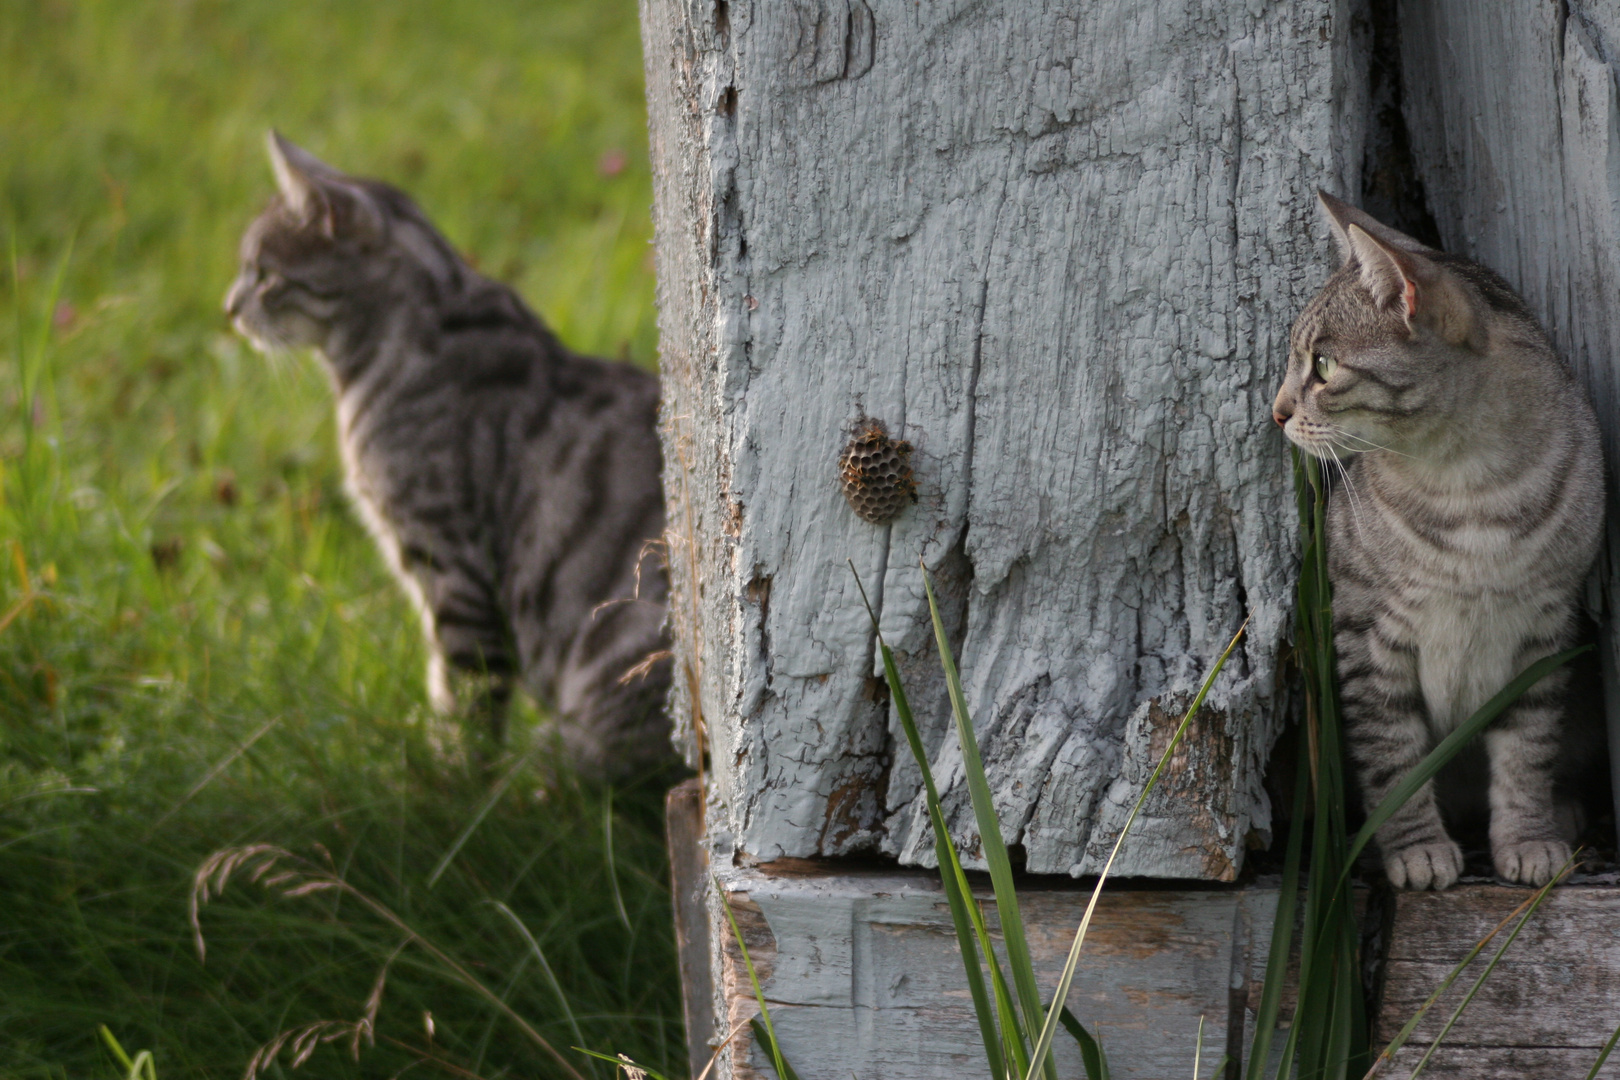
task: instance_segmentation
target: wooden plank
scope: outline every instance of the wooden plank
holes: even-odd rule
[[[788,877],[741,870],[723,880],[763,987],[785,1054],[804,1079],[930,1078],[983,1074],[986,1065],[947,906],[933,876],[912,872],[832,872],[821,870]],[[1190,1075],[1200,1015],[1205,1018],[1205,1063],[1215,1061],[1228,1047],[1229,1012],[1242,1007],[1262,969],[1275,893],[1268,890],[1162,890],[1106,892],[1089,933],[1084,960],[1069,999],[1071,1010],[1102,1040],[1117,1078]],[[1030,889],[1020,899],[1043,995],[1056,983],[1089,892]],[[728,1027],[757,1013],[739,953],[728,932],[720,950],[719,975]],[[727,1066],[730,1077],[771,1077],[774,1071],[746,1037]],[[1064,1034],[1056,1044],[1060,1075],[1081,1075],[1074,1042]]]
[[[1270,817],[1261,774],[1279,724],[1277,663],[1291,626],[1294,510],[1285,446],[1266,419],[1292,319],[1332,265],[1313,189],[1358,190],[1365,60],[1348,0],[1189,5],[1177,0],[984,4],[811,0],[764,4],[642,0],[655,199],[677,648],[696,688],[678,702],[687,735],[706,717],[716,848],[753,860],[875,852],[925,866],[934,858],[911,764],[877,676],[871,630],[845,559],[859,568],[908,679],[960,847],[970,861],[978,852],[923,599],[918,559],[935,573],[1006,834],[1034,873],[1094,874],[1199,679],[1246,616],[1250,630],[1164,789],[1147,805],[1116,873],[1229,880]],[[911,442],[920,501],[885,527],[859,520],[842,501],[834,465],[863,415]]]
[[[1573,885],[1556,889],[1522,932],[1442,1044],[1426,1074],[1482,1076],[1559,1077],[1583,1076],[1620,1018],[1620,889]],[[1443,893],[1398,894],[1378,1024],[1379,1042],[1391,1038],[1474,945],[1532,894],[1528,889],[1476,884],[1460,886]],[[1453,1011],[1507,932],[1503,933],[1422,1020],[1395,1065],[1410,1069]],[[1620,1076],[1619,1060],[1601,1075]]]
[[[711,1058],[716,1034],[714,1027],[714,992],[707,898],[710,890],[707,855],[703,845],[703,801],[700,781],[693,777],[672,788],[666,796],[666,839],[670,863],[671,891],[682,992],[682,1001],[689,1054],[690,1077],[698,1076]]]
[[[803,863],[787,874],[735,869],[723,877],[790,1060],[804,1077],[929,1077],[983,1073],[983,1057],[949,916],[934,878],[914,872],[836,871],[825,863]],[[1268,886],[1239,889],[1109,889],[1102,898],[1070,1001],[1078,1017],[1102,1039],[1119,1078],[1186,1075],[1199,1016],[1204,1016],[1207,1059],[1248,1049],[1264,974],[1276,895]],[[1542,906],[1437,1052],[1429,1068],[1436,1075],[1541,1078],[1583,1076],[1620,1015],[1620,887],[1589,884],[1562,887]],[[1405,893],[1395,897],[1375,1046],[1391,1038],[1470,948],[1531,894],[1525,889],[1472,883],[1441,893]],[[1025,887],[1020,899],[1042,991],[1055,982],[1088,894],[1084,890]],[[758,1011],[728,928],[716,948],[719,1004],[728,1028]],[[1481,959],[1425,1017],[1389,1075],[1409,1073],[1474,979]],[[722,1075],[768,1078],[773,1072],[745,1037]],[[1058,1042],[1062,1075],[1079,1075],[1072,1041]],[[1286,1033],[1294,995],[1288,993],[1280,1019]],[[1620,1076],[1620,1060],[1600,1075]],[[980,896],[994,924],[988,892]]]
[[[1467,1054],[1437,1053],[1421,1075],[1430,1078],[1454,1077],[1463,1080],[1583,1080],[1596,1058],[1595,1051],[1539,1047],[1510,1048],[1483,1047],[1470,1049]],[[1387,1075],[1396,1078],[1407,1077],[1421,1057],[1421,1050],[1403,1050],[1392,1063]],[[1620,1076],[1620,1068],[1611,1059],[1597,1075],[1605,1080]]]

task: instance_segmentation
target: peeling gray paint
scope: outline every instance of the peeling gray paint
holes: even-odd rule
[[[1152,803],[1122,855],[1121,873],[1173,877],[1230,877],[1252,832],[1270,824],[1260,776],[1280,723],[1276,668],[1289,628],[1296,534],[1287,453],[1267,417],[1292,318],[1330,266],[1313,190],[1359,191],[1365,62],[1350,4],[870,2],[712,3],[642,0],[655,184],[676,630],[697,690],[678,703],[690,747],[695,700],[708,727],[711,834],[749,860],[878,851],[918,865],[933,859],[917,800],[918,780],[878,682],[874,641],[845,559],[862,573],[907,676],[961,847],[971,860],[979,847],[940,688],[918,562],[941,577],[969,704],[1010,843],[1021,843],[1032,872],[1094,873],[1152,767],[1154,719],[1181,707],[1245,616],[1250,633],[1210,698],[1213,718],[1182,762],[1187,791]],[[840,497],[835,460],[856,422],[869,415],[912,444],[920,501],[885,528],[861,522]]]

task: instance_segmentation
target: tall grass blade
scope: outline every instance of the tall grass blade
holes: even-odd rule
[[[282,722],[285,714],[277,714],[271,717],[246,739],[236,745],[218,761],[174,803],[148,827],[142,838],[146,842],[187,803],[202,791],[240,757],[250,749],[265,735]]]
[[[945,675],[967,784],[980,836],[982,852],[989,871],[1001,925],[1005,950],[1027,1031],[1039,1029],[1045,1021],[1014,885],[1010,862],[1000,829],[1000,824],[977,745],[960,680],[926,567],[920,565],[941,663]],[[1042,1057],[1038,1051],[1032,1058],[1038,1067]],[[1048,1070],[1052,1080],[1056,1080],[1054,1069]]]
[[[1301,909],[1299,969],[1294,1019],[1278,1059],[1277,1076],[1292,1076],[1297,1065],[1300,1076],[1341,1077],[1365,1054],[1366,1031],[1359,988],[1358,937],[1348,896],[1348,878],[1344,875],[1347,829],[1342,768],[1343,752],[1334,681],[1330,583],[1327,576],[1325,525],[1326,494],[1318,461],[1293,454],[1302,537],[1301,570],[1297,589],[1296,650],[1306,689],[1293,821],[1261,1008],[1247,1074],[1253,1080],[1266,1074],[1297,908]],[[1310,860],[1304,866],[1303,899],[1300,894],[1301,853],[1306,827],[1312,835]],[[1307,781],[1311,813],[1307,825],[1305,812]]]
[[[25,519],[45,520],[44,514],[36,504],[42,489],[53,484],[53,472],[48,464],[60,464],[57,456],[43,464],[35,453],[40,418],[50,420],[53,431],[59,428],[59,414],[54,392],[54,381],[49,377],[52,316],[58,305],[75,244],[75,237],[71,236],[50,280],[32,345],[25,344],[28,334],[24,323],[21,279],[16,246],[16,235],[13,231],[11,251],[15,313],[16,356],[19,376],[18,405],[23,441],[22,451],[15,473]],[[50,391],[51,407],[47,415],[42,398],[46,390]]]
[[[107,1045],[125,1071],[125,1080],[156,1080],[155,1062],[152,1053],[148,1050],[140,1050],[132,1060],[108,1027],[104,1024],[99,1026],[99,1033],[103,1042]]]
[[[1545,676],[1593,647],[1587,644],[1535,662],[1441,742],[1380,802],[1343,854],[1337,853],[1345,833],[1343,825],[1342,751],[1316,747],[1317,804],[1295,1020],[1283,1054],[1279,1075],[1286,1075],[1298,1051],[1302,1075],[1342,1076],[1366,1049],[1355,1044],[1366,1037],[1357,965],[1358,942],[1349,879],[1356,859],[1385,821],[1518,697]],[[1329,678],[1316,700],[1325,702],[1333,687]],[[1324,742],[1329,728],[1322,724]]]
[[[1336,693],[1330,582],[1328,578],[1325,518],[1327,494],[1318,461],[1294,454],[1303,548],[1297,603],[1297,650],[1306,683],[1306,714],[1303,728],[1301,786],[1308,775],[1313,802],[1311,855],[1305,873],[1297,1000],[1294,1020],[1278,1063],[1278,1074],[1338,1078],[1361,1072],[1370,1049],[1359,974],[1359,930],[1356,924],[1349,878],[1355,863],[1382,824],[1464,747],[1532,685],[1592,646],[1584,646],[1535,662],[1441,742],[1373,810],[1362,829],[1348,840],[1343,738]],[[1266,1074],[1293,928],[1303,836],[1301,788],[1296,788],[1295,811],[1266,980],[1247,1072],[1248,1080],[1259,1080]]]
[[[892,702],[924,782],[930,821],[934,832],[936,855],[964,967],[992,1078],[1006,1077],[995,1015],[986,992],[975,943],[974,915],[978,911],[943,821],[941,803],[926,751],[915,723],[892,652],[883,639],[876,616],[854,564],[849,560],[849,565],[871,620],[874,635],[878,643]]]
[[[1307,786],[1308,750],[1305,740],[1300,741],[1299,766],[1296,771],[1294,802],[1284,866],[1274,918],[1272,935],[1260,1001],[1256,1014],[1255,1031],[1249,1050],[1248,1080],[1263,1080],[1278,1016],[1292,942],[1299,887],[1299,872],[1305,831]]]
[[[577,1043],[583,1045],[586,1041],[572,1007],[539,943],[515,912],[504,902],[494,899],[487,901],[514,926],[530,948],[558,1001]],[[592,1066],[592,1076],[596,1075]]]
[[[604,812],[604,840],[606,869],[617,913],[621,924],[627,932],[634,933],[619,884],[617,866],[614,852],[613,829],[613,793],[611,787],[607,793]]]
[[[1083,915],[1053,998],[1053,1008],[1048,1013],[1035,1046],[1030,1069],[1025,1075],[1025,1080],[1033,1080],[1034,1074],[1048,1058],[1058,1013],[1063,1007],[1075,973],[1086,934],[1107,877],[1129,831],[1146,800],[1167,767],[1176,749],[1214,682],[1246,630],[1247,618],[1208,674],[1169,742],[1127,818],[1103,867]],[[936,611],[935,626],[940,627]]]
[[[776,1036],[768,1008],[756,972],[727,895],[717,878],[713,884],[724,907],[736,942],[740,951],[763,1022],[762,1027],[757,1020],[751,1024],[757,1037],[768,1049],[779,1080],[797,1080],[796,1075],[790,1072]]]
[[[490,813],[498,804],[510,786],[535,756],[542,745],[541,741],[536,741],[535,745],[518,757],[491,790],[470,821],[437,862],[427,879],[427,888],[431,890]]]
[[[890,649],[883,638],[860,576],[850,561],[850,567],[872,623],[896,711],[921,774],[943,883],[948,896],[992,1077],[1022,1076],[1028,1068],[1027,1036],[995,952],[986,925],[946,826],[935,780]],[[1101,1046],[1066,1007],[1057,1013],[1062,1025],[1077,1041],[1089,1080],[1108,1080],[1109,1070]],[[978,957],[981,953],[990,971],[995,1001],[994,1017],[985,994]]]
[[[783,1058],[772,1028],[770,1029],[768,1017],[765,1025],[760,1023],[760,1017],[750,1018],[749,1025],[756,1039],[769,1048],[774,1062],[778,1063],[778,1071],[779,1080],[799,1080],[798,1075],[790,1064]]]
[[[972,926],[978,949],[990,971],[1003,1059],[1007,1064],[1008,1074],[1022,1075],[1028,1064],[1027,1036],[1019,1021],[1018,1012],[992,944],[982,910],[972,892],[954,846],[949,841],[942,808],[935,802],[929,808],[937,836],[947,836],[944,850],[949,862],[949,873],[956,883],[956,892],[965,899],[965,908]],[[942,877],[947,868],[942,864]],[[967,945],[971,953],[972,941]]]
[[[384,903],[340,877],[336,873],[269,843],[217,850],[194,874],[189,905],[189,917],[200,962],[207,956],[200,920],[200,906],[221,894],[232,876],[240,873],[289,899],[333,891],[349,898],[396,929],[430,956],[449,977],[481,998],[512,1023],[531,1042],[553,1058],[559,1067],[575,1080],[585,1080],[584,1075],[523,1016],[470,971],[467,966],[426,937]]]
[[[1594,1080],[1611,1053],[1616,1044],[1620,1039],[1620,1026],[1617,1026],[1602,1048],[1598,1057],[1586,1076],[1584,1080]]]
[[[1110,1080],[1110,1072],[1105,1054],[1100,1042],[1083,1026],[1066,1006],[1059,1010],[1059,1019],[1064,1028],[1076,1041],[1079,1046],[1084,1067],[1089,1080]]]
[[[1541,904],[1556,886],[1567,876],[1574,864],[1575,858],[1573,854],[1554,877],[1536,893],[1528,909],[1485,967],[1435,1038],[1410,1075],[1408,1080],[1415,1080],[1424,1070],[1435,1052],[1524,927],[1533,917]]]
[[[1007,1076],[1009,1068],[1021,1074],[1027,1059],[1027,1045],[1019,1023],[1017,1010],[991,942],[979,903],[973,895],[955,848],[950,842],[941,806],[936,802],[929,805],[930,818],[936,835],[936,854],[940,861],[942,879],[950,880],[948,896],[952,898],[953,909],[960,908],[964,923],[956,929],[965,967],[971,972],[970,984],[976,984],[980,995],[984,993],[979,960],[981,955],[989,969],[995,1010],[993,1020],[987,1006],[980,1019],[981,1037],[985,1039],[993,1077]]]

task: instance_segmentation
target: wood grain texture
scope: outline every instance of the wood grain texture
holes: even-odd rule
[[[1620,888],[1565,886],[1555,891],[1526,926],[1441,1045],[1425,1074],[1482,1077],[1552,1078],[1584,1076],[1620,1018]],[[1398,894],[1378,1025],[1379,1041],[1387,1041],[1415,1012],[1469,950],[1531,895],[1530,890],[1490,885],[1463,885],[1443,893]],[[1407,1046],[1397,1055],[1390,1076],[1405,1076],[1431,1043],[1508,931],[1504,932],[1421,1020]],[[1620,1059],[1611,1059],[1600,1076],[1620,1076]]]
[[[932,874],[837,870],[825,863],[807,863],[792,874],[732,869],[721,876],[765,990],[786,1053],[806,1080],[818,1077],[924,1077],[983,1074],[982,1053],[946,905]],[[1255,886],[1232,890],[1111,889],[1103,894],[1069,1001],[1077,1017],[1104,1041],[1116,1077],[1188,1076],[1198,1017],[1204,1015],[1206,1060],[1248,1049],[1262,986],[1276,901],[1274,888]],[[1584,1076],[1620,1017],[1620,891],[1612,885],[1567,885],[1556,891],[1522,932],[1427,1066],[1434,1075],[1548,1079]],[[1381,1046],[1411,1017],[1473,945],[1532,895],[1528,889],[1471,883],[1440,893],[1400,893],[1394,898],[1374,1045]],[[1020,897],[1033,959],[1044,993],[1059,973],[1088,891],[1025,886]],[[720,903],[714,899],[716,1006],[729,1028],[758,1011]],[[1404,1076],[1416,1064],[1494,951],[1494,944],[1428,1013],[1385,1075]],[[724,1075],[766,1078],[772,1073],[746,1036],[726,1062]],[[1080,1075],[1071,1040],[1059,1039],[1060,1075]],[[1285,1038],[1295,996],[1288,982],[1280,1018]],[[979,897],[994,925],[994,908],[987,889]],[[1598,1075],[1620,1076],[1620,1059]],[[1287,978],[1297,979],[1297,951]]]
[[[1609,624],[1620,600],[1620,561],[1615,558],[1620,512],[1612,479],[1620,468],[1620,153],[1620,104],[1615,87],[1620,58],[1620,4],[1612,0],[1572,0],[1554,4],[1523,0],[1480,5],[1463,0],[1401,0],[1400,11],[1406,118],[1416,164],[1445,248],[1473,257],[1501,273],[1539,315],[1562,355],[1587,386],[1602,427],[1609,474],[1609,547],[1598,568],[1602,594],[1591,603]],[[1620,636],[1608,630],[1602,647],[1611,746],[1620,735]]]
[[[1479,1047],[1466,1054],[1437,1053],[1420,1075],[1430,1078],[1457,1078],[1461,1080],[1584,1080],[1596,1057],[1596,1051],[1537,1047]],[[1407,1077],[1421,1057],[1421,1050],[1403,1050],[1395,1059],[1387,1075],[1397,1078]],[[1607,1062],[1597,1077],[1608,1080],[1620,1074]]]
[[[666,796],[666,840],[670,866],[671,895],[682,992],[683,1017],[687,1037],[690,1077],[698,1077],[710,1059],[715,1038],[714,989],[708,896],[710,891],[707,854],[703,844],[703,798],[699,782],[693,777],[672,788]]]
[[[934,654],[918,560],[935,575],[1007,839],[1036,873],[1095,873],[1199,679],[1246,616],[1250,630],[1163,789],[1149,804],[1115,870],[1121,874],[1230,880],[1252,832],[1270,826],[1260,774],[1278,727],[1277,655],[1289,632],[1295,544],[1287,451],[1267,418],[1291,319],[1330,267],[1311,192],[1319,185],[1357,191],[1365,65],[1348,3],[906,3],[899,0],[802,0],[770,4],[643,0],[666,404],[666,452],[678,651],[695,688],[678,703],[688,741],[701,715],[711,756],[710,826],[719,850],[752,859],[876,852],[926,866],[934,856],[919,806],[919,778],[889,713],[868,621],[845,559],[861,572],[908,681],[960,848],[974,862],[979,850]],[[912,443],[920,501],[887,527],[860,521],[838,493],[837,453],[863,416]]]
[[[986,1065],[947,906],[933,876],[915,872],[834,874],[821,871],[789,879],[750,871],[728,875],[724,883],[762,985],[786,1057],[804,1079],[918,1080],[985,1073]],[[1085,958],[1069,997],[1070,1009],[1103,1043],[1116,1078],[1190,1076],[1200,1016],[1204,1017],[1205,1069],[1226,1050],[1229,1011],[1243,1006],[1251,982],[1261,977],[1276,894],[1268,890],[1167,891],[1105,893],[1087,938]],[[1046,996],[1057,979],[1089,891],[1028,889],[1021,898],[1033,958]],[[729,928],[717,955],[727,1026],[743,1023],[758,1011]],[[729,1076],[767,1079],[775,1072],[746,1036],[725,1063]],[[1073,1039],[1061,1034],[1055,1046],[1061,1076],[1084,1075]],[[994,909],[987,892],[982,899],[994,927]]]

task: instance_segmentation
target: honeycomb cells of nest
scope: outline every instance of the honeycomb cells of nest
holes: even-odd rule
[[[913,447],[907,442],[891,440],[881,422],[867,421],[846,446],[839,460],[839,474],[842,491],[851,508],[863,519],[874,524],[883,524],[893,519],[905,507],[917,501],[916,485],[909,459]]]

